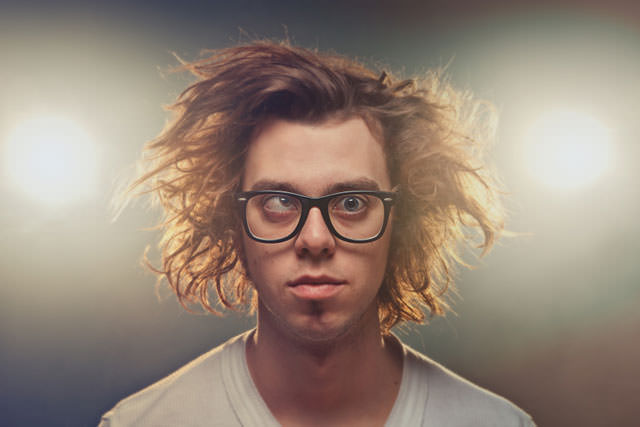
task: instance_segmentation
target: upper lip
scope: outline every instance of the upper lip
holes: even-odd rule
[[[295,286],[303,284],[332,284],[337,285],[346,283],[346,281],[342,280],[326,275],[312,276],[314,275],[303,275],[294,280],[287,283],[288,286]]]

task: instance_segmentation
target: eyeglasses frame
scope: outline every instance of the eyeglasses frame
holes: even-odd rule
[[[382,237],[386,229],[391,209],[395,202],[397,193],[393,191],[351,190],[329,194],[318,198],[314,198],[291,192],[275,190],[260,190],[258,191],[252,191],[240,192],[236,194],[235,199],[239,206],[243,224],[245,231],[250,238],[259,242],[266,243],[278,243],[286,241],[292,238],[299,233],[304,226],[310,210],[314,207],[319,208],[325,223],[331,234],[341,240],[351,243],[366,243],[374,241]],[[370,238],[364,239],[352,239],[345,237],[338,233],[331,222],[329,212],[329,201],[337,197],[350,194],[364,194],[374,196],[378,198],[383,202],[384,212],[384,218],[382,226],[378,234]],[[265,239],[255,236],[251,231],[248,224],[246,212],[246,207],[250,198],[262,194],[273,194],[293,197],[299,200],[301,205],[301,212],[298,224],[290,234],[282,238],[276,239]]]

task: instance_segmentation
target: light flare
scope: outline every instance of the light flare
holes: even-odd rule
[[[549,187],[561,189],[575,189],[581,187],[585,187],[598,179],[611,163],[611,132],[604,124],[589,115],[575,111],[552,111],[541,116],[530,128],[525,156],[529,171],[533,177]]]
[[[8,137],[4,155],[5,167],[8,176],[13,183],[31,198],[49,204],[60,204],[90,196],[95,190],[97,177],[98,155],[96,145],[90,136],[76,123],[67,119],[56,117],[37,117],[20,123]]]

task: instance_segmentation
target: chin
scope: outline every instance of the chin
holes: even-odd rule
[[[363,315],[350,318],[343,318],[340,316],[335,316],[327,315],[320,318],[305,319],[296,325],[290,324],[290,330],[295,336],[301,342],[313,345],[325,345],[346,339],[350,337],[360,335],[364,327],[366,322],[362,322],[366,315]]]
[[[294,333],[299,340],[311,344],[327,344],[338,340],[349,334],[350,330],[350,326],[344,326],[340,327],[322,327],[300,328],[294,331]]]
[[[351,337],[361,336],[365,328],[378,326],[377,304],[372,304],[368,307],[357,307],[348,313],[343,309],[327,310],[321,304],[309,305],[303,310],[296,312],[292,310],[288,313],[283,309],[274,310],[259,300],[258,315],[258,325],[269,329],[302,345],[311,346],[326,346],[340,341],[352,339]]]

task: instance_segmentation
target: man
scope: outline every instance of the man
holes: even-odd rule
[[[431,75],[420,87],[412,81],[396,81],[386,73],[379,76],[346,58],[265,42],[225,49],[202,61],[183,65],[199,78],[174,103],[175,119],[149,147],[148,171],[135,184],[147,184],[165,209],[162,268],[156,270],[168,281],[184,305],[197,301],[214,313],[213,299],[230,308],[247,307],[257,311],[256,328],[212,350],[163,380],[126,399],[103,417],[102,425],[156,425],[415,426],[509,426],[534,425],[529,416],[505,400],[471,384],[401,343],[389,330],[399,322],[424,320],[424,307],[436,316],[445,313],[445,296],[457,244],[472,227],[482,231],[485,251],[503,226],[491,179],[478,158],[482,136],[476,132],[480,106]]]

